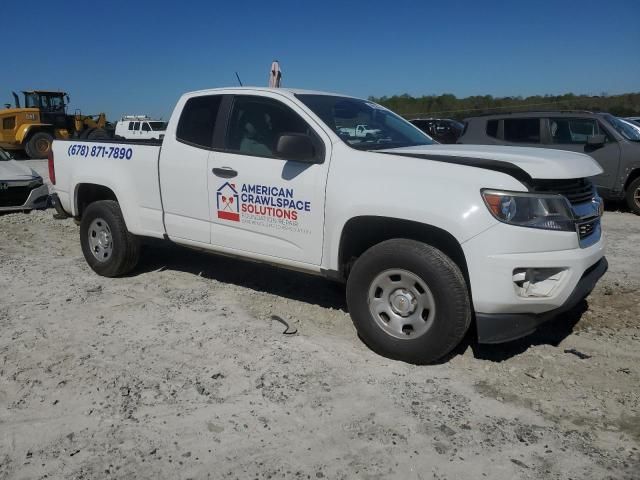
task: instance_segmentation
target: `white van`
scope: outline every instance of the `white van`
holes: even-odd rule
[[[121,138],[131,140],[161,140],[164,136],[168,123],[160,120],[153,120],[147,116],[124,116],[121,120],[117,122],[115,132],[116,138]]]

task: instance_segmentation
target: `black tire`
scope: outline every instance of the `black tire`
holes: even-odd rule
[[[80,237],[82,250],[86,261],[93,270],[100,275],[108,277],[114,277],[126,274],[134,269],[139,259],[140,249],[139,240],[128,231],[118,203],[111,200],[102,200],[90,204],[83,214],[80,226]],[[111,255],[103,260],[99,260],[92,251],[89,231],[94,221],[105,224],[110,232]]]
[[[471,306],[468,289],[463,275],[458,266],[447,256],[439,250],[421,242],[405,239],[396,239],[383,242],[370,248],[355,263],[347,281],[347,302],[350,314],[360,337],[374,351],[386,357],[416,364],[426,364],[435,362],[449,353],[460,343],[468,329],[471,321]],[[433,314],[425,325],[426,331],[413,339],[409,333],[405,338],[397,338],[383,329],[370,311],[368,298],[372,282],[385,272],[398,269],[416,277],[426,285],[434,303]]]
[[[42,159],[47,157],[51,149],[52,143],[54,138],[49,132],[35,132],[28,140],[25,146],[25,151],[31,159]]]
[[[87,136],[87,139],[92,140],[98,140],[109,139],[111,138],[109,134],[105,129],[101,128],[97,128],[90,131]]]
[[[630,183],[625,193],[625,199],[627,204],[631,211],[637,215],[640,215],[640,176]]]

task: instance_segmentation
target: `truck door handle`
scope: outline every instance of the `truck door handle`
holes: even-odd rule
[[[221,168],[214,168],[212,169],[212,173],[219,177],[226,178],[232,178],[237,176],[239,173],[235,170],[229,167],[223,167]]]

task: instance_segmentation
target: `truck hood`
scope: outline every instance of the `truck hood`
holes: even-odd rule
[[[379,150],[385,153],[422,158],[430,160],[473,166],[511,173],[519,171],[524,173],[532,179],[569,179],[589,177],[597,175],[603,172],[599,164],[590,156],[579,153],[544,148],[479,145],[438,145],[430,145]]]
[[[6,161],[0,160],[0,181],[12,181],[29,180],[40,177],[37,173],[30,168],[14,160],[10,160]]]

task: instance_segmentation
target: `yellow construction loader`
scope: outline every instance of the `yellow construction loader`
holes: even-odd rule
[[[13,91],[14,105],[6,104],[4,109],[0,109],[0,147],[9,150],[24,150],[30,158],[46,158],[51,148],[52,140],[57,139],[79,138],[98,139],[112,138],[113,134],[113,127],[107,121],[104,112],[97,115],[84,115],[78,110],[72,115],[67,115],[68,94],[64,92],[34,90],[22,92],[24,96],[24,106],[21,106],[19,96]]]

